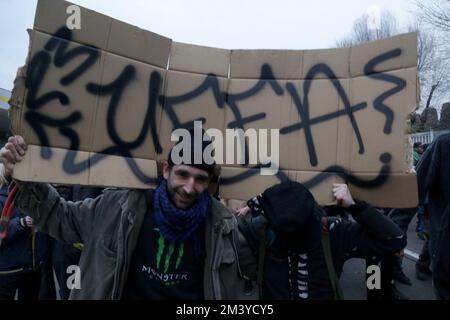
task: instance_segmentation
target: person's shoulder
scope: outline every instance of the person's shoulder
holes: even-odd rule
[[[233,212],[232,214],[231,210],[218,200],[213,197],[211,197],[212,199],[211,205],[211,209],[213,212],[213,214],[219,215],[223,218],[230,218],[234,217]]]
[[[448,155],[450,143],[450,131],[449,133],[443,134],[439,136],[438,137],[437,143],[440,144],[443,149]]]
[[[425,152],[426,152],[430,149],[434,149],[438,146],[446,145],[450,144],[450,132],[442,134],[441,134],[437,136],[434,140],[429,146]]]
[[[435,139],[440,140],[450,141],[450,132],[446,133],[440,135]]]
[[[110,200],[112,199],[116,199],[125,197],[133,190],[131,189],[125,188],[111,187],[110,187],[103,189],[101,194],[106,200],[106,198]]]
[[[111,187],[110,187],[103,189],[101,195],[106,199],[111,200],[115,199],[116,200],[123,198],[127,198],[132,194],[133,194],[145,197],[146,196],[151,196],[154,191],[154,189],[133,189],[127,188]]]

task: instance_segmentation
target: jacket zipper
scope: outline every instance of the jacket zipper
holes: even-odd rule
[[[211,281],[213,300],[218,300],[218,296],[216,293],[217,289],[218,289],[215,285],[215,275],[219,272],[218,268],[216,271],[217,258],[216,260],[217,252],[217,248],[219,241],[217,240],[219,237],[219,233],[222,229],[223,228],[223,224],[216,224],[213,228],[213,232],[215,239],[213,239],[212,243],[216,243],[215,244],[213,251],[211,255],[211,263],[212,261],[211,268]],[[220,291],[220,286],[219,289]]]
[[[246,280],[250,279],[245,275],[243,273],[240,266],[239,255],[238,256],[237,244],[236,233],[234,229],[231,231],[232,235],[232,246],[235,254],[238,270],[240,276]]]
[[[116,245],[118,246],[117,251],[116,273],[114,281],[115,285],[113,288],[113,292],[111,298],[113,300],[118,300],[118,289],[120,286],[120,272],[122,268],[123,262],[122,263],[123,257],[123,253],[119,251],[119,243]],[[118,240],[120,239],[120,235],[123,234],[123,226],[124,222],[123,219],[123,215],[121,218],[121,222],[119,228],[120,228],[118,232]]]
[[[31,231],[32,233],[32,261],[33,271],[37,270],[36,269],[35,254],[35,246],[36,234],[35,229],[33,226]]]
[[[131,228],[129,228],[129,224],[127,224],[126,233],[123,237],[122,242],[122,253],[118,252],[118,265],[119,263],[119,258],[120,260],[120,264],[118,268],[116,286],[114,289],[113,295],[113,299],[118,300],[119,300],[120,296],[119,289],[123,288],[122,283],[122,276],[123,272],[122,272],[126,264],[127,260],[127,240],[131,232]],[[126,213],[122,219],[121,227],[121,231],[123,235],[124,234],[125,226],[125,222],[129,220],[128,219],[129,212]]]
[[[251,295],[253,290],[253,285],[251,280],[250,277],[243,273],[240,265],[240,261],[237,248],[239,244],[239,242],[237,238],[236,239],[237,235],[236,229],[232,229],[232,243],[233,249],[235,253],[238,271],[240,276],[244,279],[244,293],[247,295]]]
[[[119,283],[119,288],[123,290],[125,284],[121,282],[126,281],[128,275],[128,271],[126,274],[123,273],[129,269],[128,260],[128,243],[129,243],[128,239],[131,232],[131,228],[128,222],[126,234],[124,238],[123,249],[123,253],[124,261],[121,268],[120,276],[124,276],[119,278],[119,280],[118,285]],[[128,216],[127,214],[127,218],[128,220]],[[119,297],[116,298],[119,299]]]

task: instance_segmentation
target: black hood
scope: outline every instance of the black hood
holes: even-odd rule
[[[272,228],[278,233],[288,234],[302,232],[306,226],[308,226],[314,214],[315,201],[313,195],[301,184],[297,182],[285,182],[271,187],[264,191],[261,197],[261,205],[264,211],[264,213]]]

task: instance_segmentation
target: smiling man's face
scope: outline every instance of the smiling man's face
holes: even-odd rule
[[[192,166],[184,165],[173,165],[171,168],[167,162],[164,165],[163,175],[167,182],[167,187],[170,198],[176,207],[180,209],[186,209],[192,206],[197,201],[204,190],[208,188],[209,180],[209,174],[205,171]]]

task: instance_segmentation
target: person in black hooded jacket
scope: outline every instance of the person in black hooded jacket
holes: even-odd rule
[[[440,299],[450,300],[450,190],[450,133],[438,136],[434,142],[429,146],[416,167],[419,193],[419,203],[424,206],[426,197],[428,197],[428,202],[427,207],[429,214],[429,228],[430,238],[429,242],[431,257],[432,278],[436,296]]]
[[[354,202],[346,184],[333,184],[333,193],[339,205],[345,208],[352,216],[355,221],[333,217],[325,217],[321,214],[322,210],[315,202],[311,193],[301,183],[291,182],[284,182],[268,189],[261,195],[247,201],[252,213],[239,217],[239,226],[252,247],[256,256],[260,257],[259,264],[264,266],[258,277],[261,284],[263,299],[287,300],[291,299],[326,300],[339,298],[337,278],[341,275],[344,261],[356,257],[366,259],[374,257],[381,257],[401,251],[406,245],[406,240],[402,231],[389,219],[364,202]],[[328,236],[332,263],[332,271],[327,265],[323,239],[325,233]],[[267,245],[261,247],[261,241]],[[386,285],[382,282],[382,289]]]

